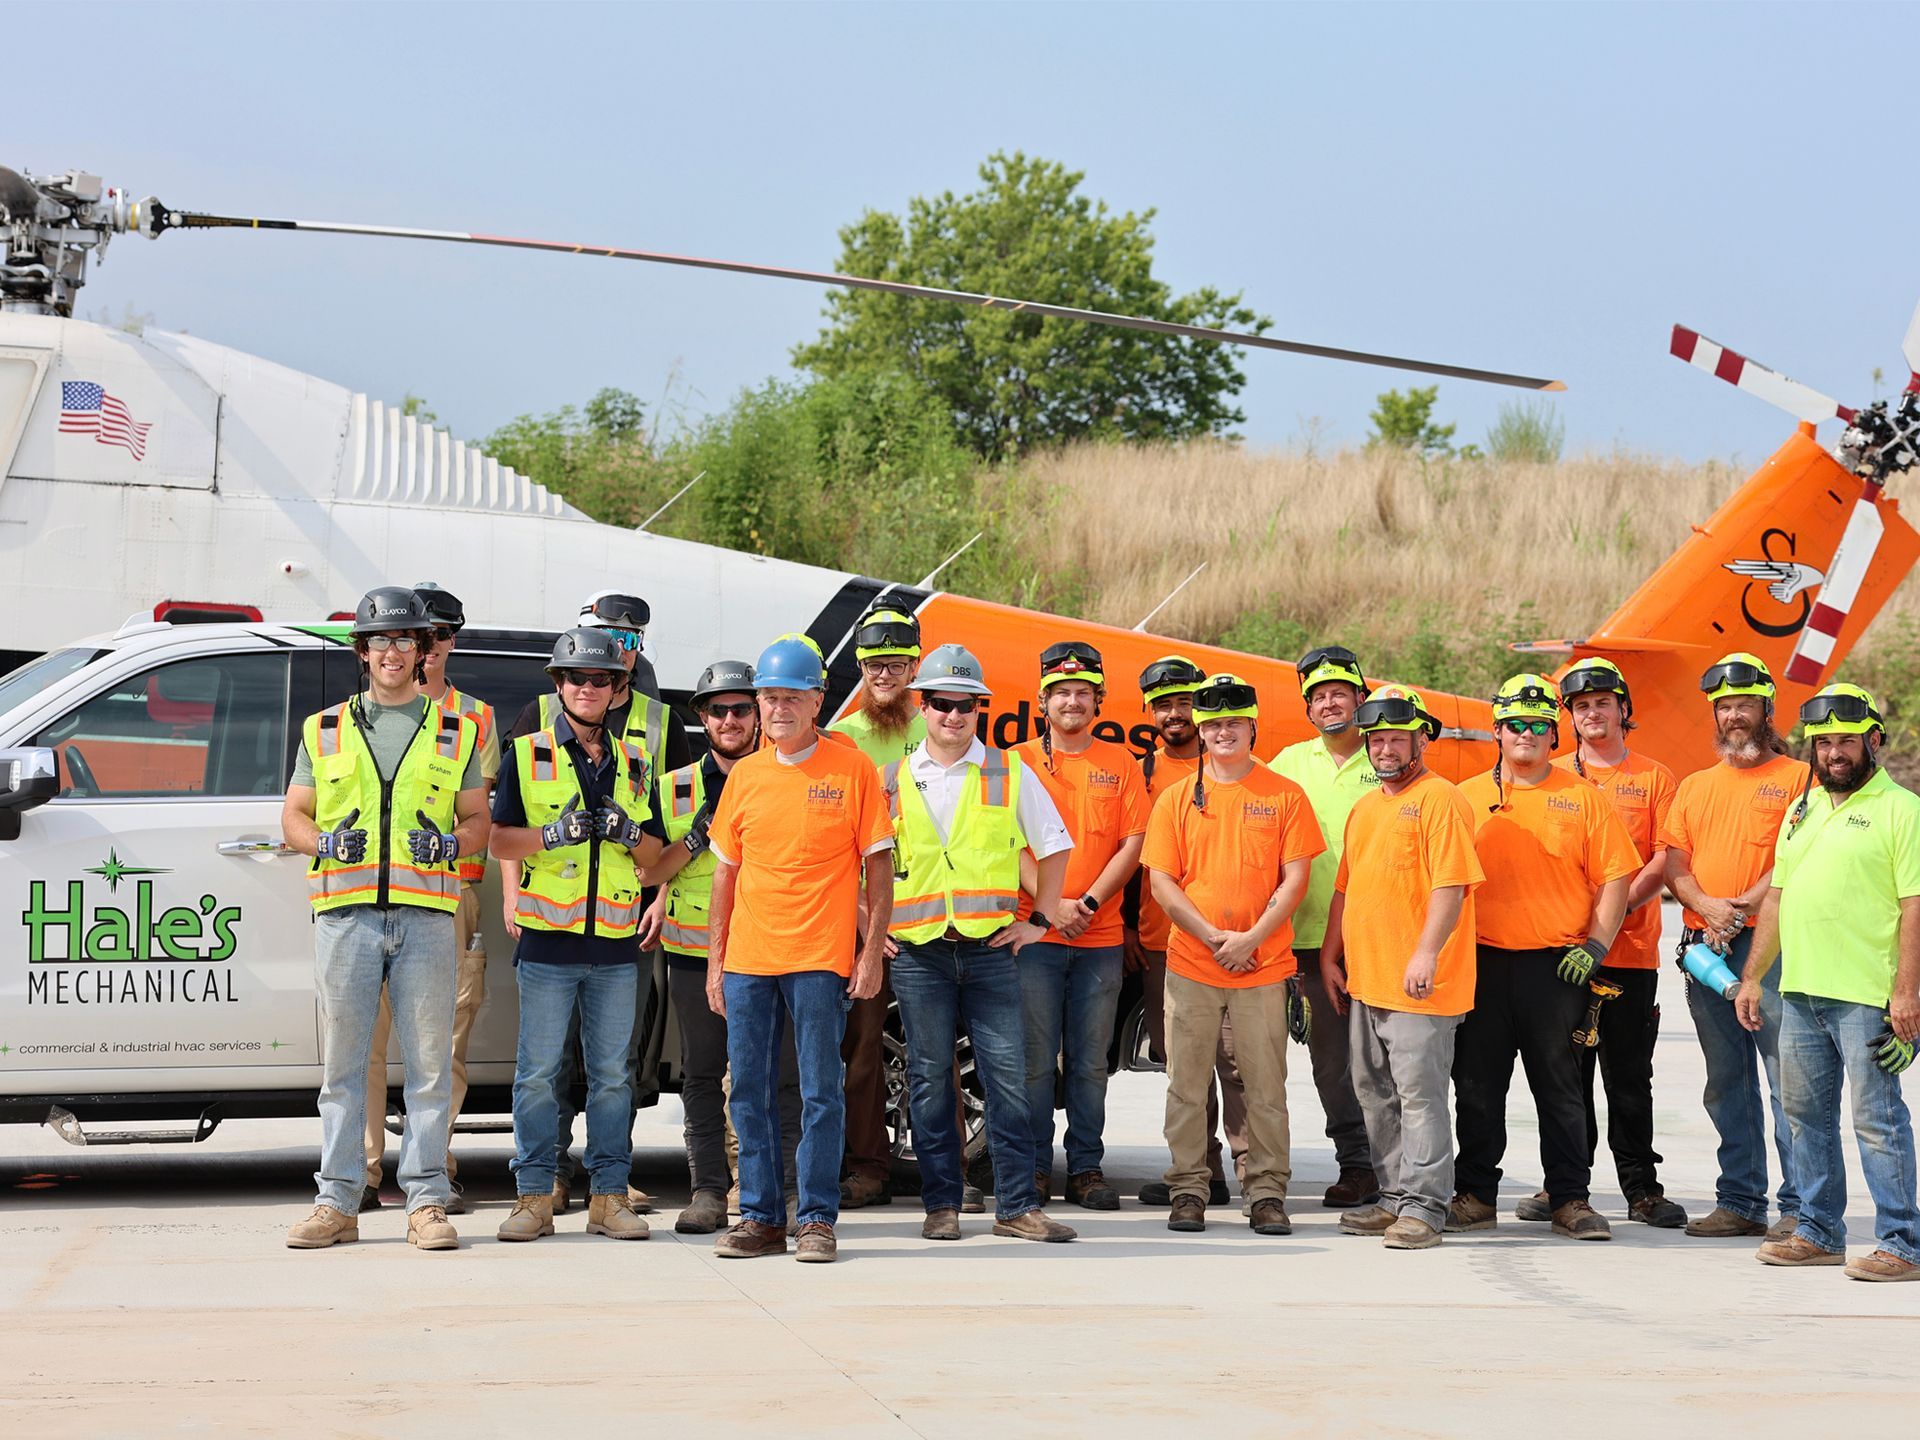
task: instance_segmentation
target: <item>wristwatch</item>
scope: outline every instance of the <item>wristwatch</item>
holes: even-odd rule
[[[1101,902],[1091,895],[1091,893],[1081,895],[1079,903],[1091,914],[1098,911]]]
[[[1050,919],[1036,908],[1026,918],[1026,922],[1036,927],[1043,933],[1053,927]]]

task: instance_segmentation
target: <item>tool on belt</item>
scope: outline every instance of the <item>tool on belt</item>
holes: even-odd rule
[[[1600,979],[1589,980],[1591,998],[1584,1025],[1572,1031],[1572,1039],[1575,1045],[1585,1048],[1594,1048],[1598,1046],[1600,1039],[1598,1024],[1601,1011],[1606,1002],[1623,994],[1623,987],[1615,983]]]

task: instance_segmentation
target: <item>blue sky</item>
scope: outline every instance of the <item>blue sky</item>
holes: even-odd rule
[[[1828,5],[836,5],[570,6],[88,6],[93,43],[70,68],[10,80],[4,164],[42,171],[77,166],[179,208],[521,234],[831,269],[839,228],[868,208],[899,210],[913,194],[969,189],[986,154],[1018,147],[1086,171],[1085,189],[1118,209],[1156,208],[1157,272],[1175,287],[1236,287],[1289,338],[1562,377],[1569,447],[1759,461],[1792,422],[1666,356],[1676,319],[1853,404],[1872,398],[1872,367],[1904,381],[1899,343],[1920,292],[1920,190],[1913,177],[1910,71],[1920,43],[1920,8]],[[89,315],[125,309],[390,399],[417,392],[463,437],[621,385],[653,404],[669,384],[694,415],[788,368],[789,347],[817,331],[823,292],[788,282],[574,259],[346,238],[222,232],[119,239],[83,299]],[[1294,442],[1315,416],[1331,441],[1358,441],[1377,392],[1418,377],[1254,351],[1241,401],[1251,442]],[[1478,440],[1510,391],[1442,381],[1439,415]]]

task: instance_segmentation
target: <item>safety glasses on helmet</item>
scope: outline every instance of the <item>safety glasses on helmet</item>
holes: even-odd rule
[[[1155,698],[1155,693],[1182,687],[1189,689],[1196,688],[1207,678],[1200,667],[1179,657],[1167,657],[1152,663],[1141,673],[1139,684],[1144,695]]]
[[[1202,717],[1210,713],[1252,708],[1258,701],[1254,687],[1240,683],[1212,684],[1196,690],[1193,695],[1193,708]]]
[[[1836,722],[1855,724],[1869,720],[1879,722],[1881,717],[1864,696],[1840,693],[1815,695],[1800,707],[1799,718],[1803,724],[1812,725]]]
[[[1750,662],[1737,660],[1718,663],[1708,669],[1701,678],[1700,685],[1701,691],[1709,694],[1723,686],[1744,687],[1762,686],[1772,684],[1771,677],[1765,669]]]
[[[932,694],[922,696],[923,703],[933,710],[943,714],[972,715],[983,701],[973,698],[956,698]]]
[[[919,631],[913,624],[896,620],[875,620],[862,625],[855,631],[854,642],[857,650],[907,650],[919,646]]]
[[[1299,661],[1296,670],[1303,676],[1310,674],[1325,664],[1357,672],[1361,669],[1359,659],[1353,650],[1340,646],[1330,645],[1318,647],[1306,653]]]
[[[1419,709],[1411,699],[1404,696],[1391,696],[1362,702],[1355,714],[1355,726],[1362,730],[1381,726],[1406,727],[1423,718]]]
[[[1563,676],[1559,685],[1562,700],[1567,701],[1582,693],[1605,692],[1624,696],[1628,692],[1624,679],[1614,671],[1596,666],[1575,669]]]

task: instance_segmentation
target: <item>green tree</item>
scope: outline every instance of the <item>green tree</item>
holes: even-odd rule
[[[1494,460],[1549,464],[1559,461],[1562,452],[1565,432],[1564,422],[1550,401],[1507,401],[1500,406],[1495,424],[1489,429],[1487,451]]]
[[[950,412],[961,437],[978,454],[998,459],[1031,447],[1089,436],[1150,440],[1222,433],[1245,418],[1232,401],[1245,383],[1238,349],[1162,335],[963,304],[908,300],[879,291],[834,291],[826,307],[829,323],[815,342],[795,348],[794,363],[828,379],[899,371],[923,386]],[[1151,211],[1116,215],[1078,191],[1084,174],[1017,153],[994,153],[980,169],[981,190],[912,200],[905,217],[872,210],[842,232],[841,273],[1133,315],[1192,325],[1264,331],[1272,322],[1209,286],[1180,296],[1152,275]]]
[[[1452,453],[1451,439],[1457,427],[1453,425],[1438,426],[1433,420],[1432,412],[1437,399],[1438,385],[1423,388],[1411,387],[1405,395],[1394,389],[1377,396],[1377,406],[1370,416],[1373,428],[1367,440],[1368,447],[1387,446],[1409,450],[1423,457],[1443,456]]]
[[[525,413],[487,437],[481,446],[489,455],[552,490],[595,519],[627,526],[638,524],[672,490],[664,488],[671,476],[655,454],[641,423],[642,403],[628,392],[605,387],[581,410],[569,405],[541,417]]]

